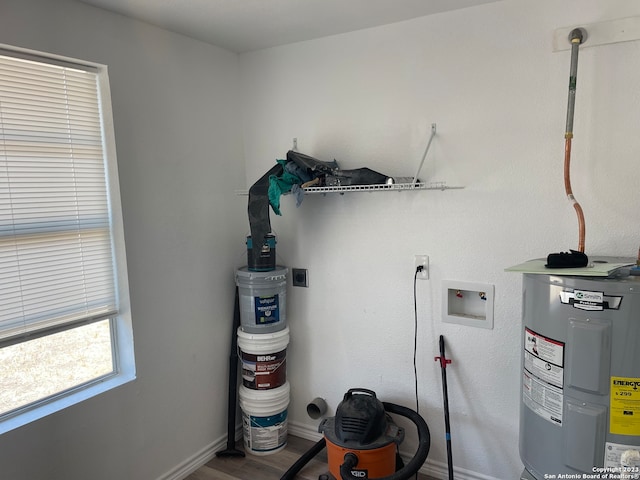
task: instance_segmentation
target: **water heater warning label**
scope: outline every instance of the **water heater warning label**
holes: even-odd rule
[[[541,417],[557,425],[562,425],[563,405],[564,357],[564,343],[541,335],[525,327],[524,344],[523,385],[523,403]]]
[[[525,350],[531,353],[542,360],[549,362],[563,368],[564,358],[564,343],[541,335],[525,327]]]
[[[610,434],[631,435],[635,436],[640,435],[640,378],[618,377],[611,377],[610,410]]]
[[[535,413],[546,420],[559,426],[562,426],[563,408],[563,390],[541,381],[530,375],[525,371],[523,374],[523,403]]]

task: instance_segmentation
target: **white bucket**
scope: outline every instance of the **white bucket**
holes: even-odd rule
[[[290,388],[289,383],[285,382],[283,386],[269,390],[252,390],[243,386],[239,386],[239,404],[242,411],[243,435],[245,451],[255,455],[267,455],[275,453],[285,448],[287,443],[287,409],[289,404]]]
[[[286,383],[286,350],[289,343],[289,327],[278,332],[255,334],[243,331],[242,326],[237,329],[239,356],[241,361],[243,386],[257,391],[278,388]]]
[[[286,307],[287,267],[276,266],[276,270],[264,272],[254,272],[245,267],[236,270],[235,278],[239,293],[240,319],[244,331],[252,333],[267,333],[283,330],[286,325]]]

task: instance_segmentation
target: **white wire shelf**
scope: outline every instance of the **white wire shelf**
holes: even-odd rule
[[[304,189],[305,194],[310,194],[323,193],[321,194],[332,193],[361,192],[384,191],[396,191],[419,190],[436,190],[459,189],[465,188],[460,186],[447,186],[445,182],[440,182],[420,183],[405,183],[385,184],[363,185],[335,186],[309,187]]]
[[[305,194],[319,194],[338,193],[343,194],[349,192],[364,192],[387,191],[400,191],[423,190],[439,190],[441,191],[453,189],[463,189],[463,186],[449,186],[444,182],[431,182],[429,183],[407,183],[385,184],[363,185],[337,186],[308,187],[303,189]],[[236,195],[248,195],[248,190],[237,190]],[[290,192],[283,194],[287,196]]]
[[[349,192],[395,191],[420,190],[438,190],[442,191],[450,189],[462,189],[465,187],[459,186],[448,186],[444,181],[431,182],[427,183],[418,181],[418,176],[422,167],[432,142],[436,134],[436,125],[434,122],[431,127],[431,131],[426,148],[419,164],[417,171],[413,177],[403,177],[413,180],[408,183],[393,183],[362,185],[330,186],[312,186],[303,188],[305,194],[317,194],[338,193],[343,194]],[[239,195],[248,195],[248,190],[235,192]],[[297,138],[294,138],[294,151],[297,146]]]

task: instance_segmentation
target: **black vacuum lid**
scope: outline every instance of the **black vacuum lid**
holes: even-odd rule
[[[319,431],[324,433],[328,440],[337,445],[353,448],[378,448],[391,442],[398,442],[400,434],[404,433],[397,427],[385,411],[383,404],[376,397],[375,392],[367,389],[355,388],[348,391],[337,408],[335,417],[326,419],[320,424]]]

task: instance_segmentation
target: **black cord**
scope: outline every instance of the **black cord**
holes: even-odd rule
[[[414,374],[415,390],[416,412],[419,413],[418,381],[417,372],[417,332],[418,326],[417,303],[417,292],[416,294],[417,286],[417,277],[418,273],[422,271],[422,266],[416,268],[414,279],[413,291],[414,295],[414,341],[413,362]]]
[[[414,377],[415,391],[416,413],[419,414],[419,404],[418,387],[417,364],[417,351],[418,325],[417,302],[417,275],[423,270],[423,266],[417,266],[414,276],[413,292],[414,300],[414,344],[413,359]],[[418,472],[416,472],[415,479],[418,480]]]

